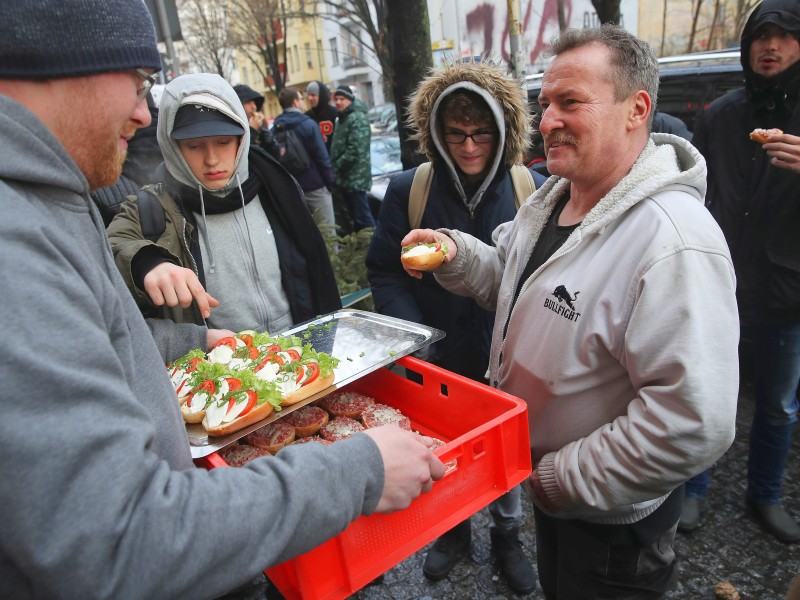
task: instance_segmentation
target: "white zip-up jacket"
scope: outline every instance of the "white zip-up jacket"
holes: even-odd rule
[[[521,207],[515,220],[495,230],[496,248],[456,231],[444,230],[457,244],[457,258],[440,268],[436,278],[449,290],[473,297],[484,306],[497,311],[490,362],[490,381],[498,388],[527,400],[532,453],[547,500],[558,509],[556,516],[613,524],[633,523],[653,512],[674,488],[711,465],[731,445],[734,436],[738,386],[738,326],[734,272],[724,236],[704,206],[706,169],[704,159],[689,143],[673,135],[654,133],[631,170],[590,212],[562,246],[524,283],[514,307],[510,306],[519,277],[556,202],[566,192],[570,182],[554,176]]]

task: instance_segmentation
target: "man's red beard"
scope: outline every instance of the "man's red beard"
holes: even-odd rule
[[[118,136],[101,145],[93,146],[89,154],[87,169],[84,173],[92,190],[113,185],[117,182],[121,174],[127,151],[120,146]],[[137,129],[133,127],[126,127],[121,134],[126,138],[130,138]]]

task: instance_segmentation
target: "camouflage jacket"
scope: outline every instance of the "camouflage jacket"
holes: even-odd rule
[[[371,133],[366,106],[357,97],[352,104],[339,114],[334,132],[333,140],[331,148],[331,159],[335,176],[335,186],[347,191],[368,191],[371,187],[370,146]]]

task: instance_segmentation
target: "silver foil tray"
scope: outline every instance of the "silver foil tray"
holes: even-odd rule
[[[410,354],[443,338],[443,331],[413,322],[355,309],[344,309],[317,318],[288,330],[279,335],[296,335],[306,343],[311,343],[315,350],[328,353],[340,360],[334,371],[334,383],[328,388],[298,403],[274,412],[263,420],[227,436],[221,437],[208,436],[201,424],[186,424],[192,457],[199,458],[210,454],[232,443],[249,433],[358,379],[377,369],[389,364],[401,357]]]

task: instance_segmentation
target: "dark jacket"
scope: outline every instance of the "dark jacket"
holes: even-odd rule
[[[318,126],[312,119],[296,109],[287,109],[276,118],[271,132],[274,137],[276,126],[282,126],[288,130],[293,130],[298,134],[311,160],[311,166],[303,173],[295,177],[305,192],[333,186],[333,172],[329,154],[322,139]]]
[[[514,219],[516,212],[514,190],[509,170],[511,164],[520,163],[530,136],[530,120],[526,102],[520,86],[501,69],[488,63],[454,63],[423,81],[410,104],[409,113],[413,121],[414,137],[419,141],[421,150],[434,165],[434,172],[420,227],[433,229],[445,227],[468,233],[488,244],[493,244],[492,232],[501,224]],[[487,369],[495,312],[483,309],[472,299],[450,293],[437,283],[431,273],[424,273],[421,280],[407,276],[400,263],[401,240],[411,229],[408,214],[409,196],[416,168],[392,178],[385,194],[366,261],[375,307],[378,312],[445,330],[446,337],[429,348],[428,360],[444,368],[476,380],[482,381]],[[455,163],[440,154],[430,127],[431,108],[443,94],[452,92],[466,83],[474,84],[484,91],[484,98],[504,119],[496,125],[504,132],[502,145],[498,144],[493,166],[479,185],[466,185]],[[537,188],[546,179],[535,173],[534,178]]]
[[[262,127],[257,131],[251,125],[250,129],[250,136],[251,144],[260,147],[276,158],[278,157],[278,148],[268,128]],[[242,104],[251,101],[255,102],[256,111],[261,113],[264,102],[264,96],[250,87],[244,84],[240,84],[232,87]]]
[[[367,114],[367,109],[363,102],[356,98],[347,108],[339,113],[334,139],[331,149],[331,159],[334,170],[336,186],[345,191],[367,191],[371,188],[372,182],[370,160],[371,131]]]
[[[482,380],[487,368],[495,313],[481,308],[474,300],[448,292],[437,283],[431,273],[425,273],[420,281],[405,274],[399,259],[402,238],[409,232],[408,203],[415,168],[402,173],[392,180],[383,199],[377,226],[366,259],[369,279],[377,312],[438,328],[446,331],[446,337],[431,347],[428,360],[445,368],[476,380]],[[472,216],[456,191],[442,163],[435,165],[428,202],[420,224],[421,228],[447,227],[468,233],[487,243],[492,244],[491,235],[497,226],[514,218],[516,212],[513,186],[506,167],[489,186]],[[535,174],[537,188],[544,180],[543,176]]]
[[[748,133],[755,128],[777,128],[794,135],[800,135],[800,111],[797,106],[800,87],[800,61],[775,77],[767,79],[752,73],[749,51],[755,30],[764,22],[773,22],[791,31],[800,25],[800,4],[793,0],[765,0],[752,14],[743,30],[741,59],[747,87],[727,94],[711,104],[698,120],[693,143],[705,157],[708,165],[708,189],[706,203],[725,234],[737,274],[737,296],[741,319],[764,318],[795,321],[800,319],[800,188],[800,177],[797,173],[771,165],[770,158],[759,143],[749,140]]]
[[[330,153],[338,112],[336,108],[329,103],[331,98],[329,88],[320,81],[316,81],[319,87],[319,100],[317,106],[308,110],[305,114],[318,123],[323,140],[330,155]]]

